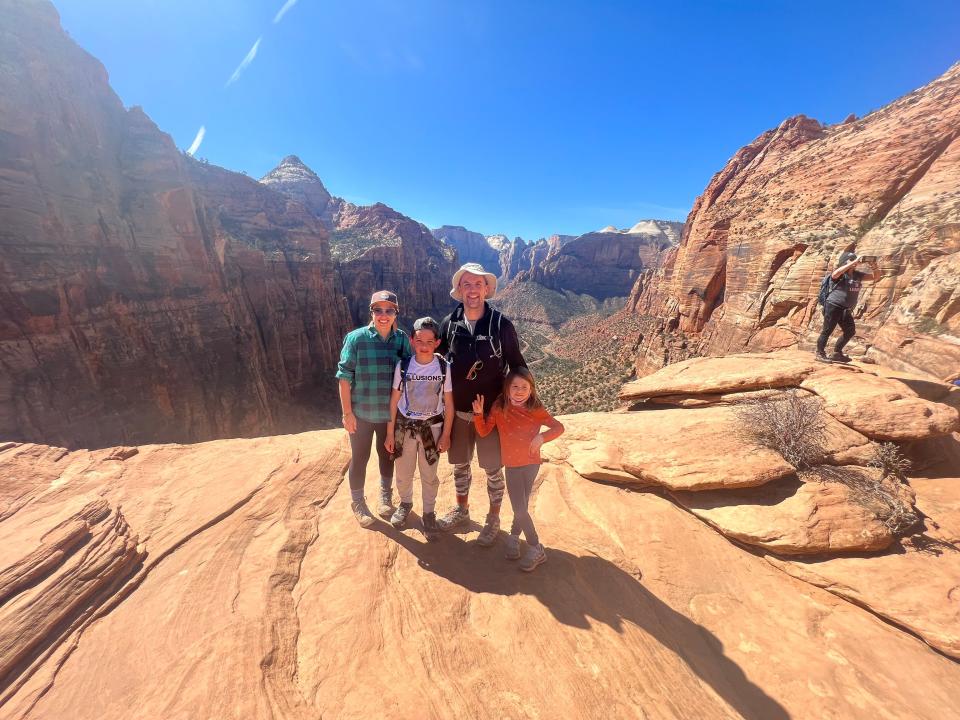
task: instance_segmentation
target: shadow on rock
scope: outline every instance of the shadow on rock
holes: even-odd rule
[[[383,523],[379,523],[371,529],[381,533],[415,556],[421,568],[475,593],[534,596],[548,609],[556,620],[571,627],[589,629],[592,621],[603,623],[619,633],[624,632],[624,623],[631,623],[671,650],[745,718],[761,720],[786,720],[790,717],[782,706],[747,679],[740,667],[724,655],[722,643],[710,631],[668,606],[640,583],[640,572],[632,573],[596,554],[578,556],[562,550],[547,548],[548,561],[531,574],[519,571],[516,563],[504,559],[502,541],[491,548],[484,548],[453,533],[444,534],[437,542],[427,543]],[[407,528],[422,531],[421,523],[417,520]]]

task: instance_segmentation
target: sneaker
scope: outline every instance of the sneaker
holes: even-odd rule
[[[498,514],[490,514],[486,515],[485,524],[477,538],[477,544],[483,547],[490,547],[495,544],[500,530],[500,518]]]
[[[399,529],[403,528],[406,523],[409,514],[412,509],[413,503],[400,502],[390,518],[390,523],[394,528]]]
[[[817,351],[815,354],[815,360],[819,362],[827,363],[828,364],[832,363],[832,360],[823,353]]]
[[[849,363],[853,360],[849,357],[841,352],[835,352],[829,357],[830,361],[834,362],[845,363]]]
[[[519,569],[529,573],[541,564],[546,561],[546,555],[542,543],[535,546],[528,546],[527,550],[520,562]]]
[[[425,538],[430,542],[438,540],[440,536],[440,529],[438,525],[435,512],[431,512],[427,513],[424,513],[422,518]]]
[[[394,510],[392,503],[392,489],[385,489],[381,488],[380,493],[380,498],[377,511],[380,516],[386,519],[386,518],[390,517]]]
[[[438,520],[438,525],[440,529],[446,531],[470,521],[469,508],[458,504],[454,507]]]
[[[371,526],[376,521],[374,517],[371,513],[365,501],[351,502],[351,509],[360,526],[366,528]]]
[[[520,557],[520,539],[518,535],[511,535],[513,534],[507,536],[505,544],[505,558],[509,560],[518,560]]]

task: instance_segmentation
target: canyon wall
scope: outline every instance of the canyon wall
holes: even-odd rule
[[[341,338],[351,326],[323,225],[301,205],[243,176],[186,158],[138,107],[127,110],[111,89],[103,66],[69,39],[50,3],[2,0],[0,15],[0,216],[0,438],[43,441],[73,447],[130,442],[183,441],[262,432],[284,427],[333,372]]]
[[[580,294],[586,294],[600,300],[626,296],[644,269],[660,267],[666,250],[671,248],[682,224],[663,221],[646,221],[652,228],[642,232],[609,230],[587,233],[565,243],[552,246],[545,257],[525,272],[518,274],[519,280],[531,280],[553,290],[567,290]],[[670,234],[659,228],[657,224],[665,225]]]
[[[643,318],[644,330],[639,337],[637,371],[642,374],[686,357],[797,346],[810,348],[823,320],[815,301],[820,281],[842,252],[855,246],[861,254],[877,256],[882,277],[877,283],[866,283],[860,297],[858,333],[852,352],[902,368],[945,376],[960,366],[960,259],[960,65],[955,65],[938,79],[860,120],[852,116],[839,125],[827,126],[802,115],[790,118],[741,149],[711,181],[690,212],[679,247],[668,255],[661,270],[645,273],[636,282],[628,307]]]
[[[329,193],[316,173],[295,156],[288,156],[259,182],[304,204],[329,231],[331,250],[350,310],[353,325],[363,324],[369,320],[369,298],[374,291],[385,288],[397,291],[401,312],[401,324],[409,325],[418,317],[430,314],[436,316],[446,314],[455,304],[449,295],[451,278],[458,266],[456,249],[442,242],[425,226],[381,203],[365,206],[357,206]]]

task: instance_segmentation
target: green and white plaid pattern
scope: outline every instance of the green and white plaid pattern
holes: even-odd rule
[[[374,327],[366,326],[352,331],[345,337],[336,377],[350,382],[351,388],[352,409],[356,416],[368,422],[377,423],[389,421],[389,405],[395,366],[399,360],[413,355],[408,336],[402,330],[394,330],[386,339],[382,339]]]

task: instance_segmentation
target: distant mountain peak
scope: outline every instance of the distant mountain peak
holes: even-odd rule
[[[296,155],[288,155],[282,159],[276,167],[260,179],[261,183],[281,192],[303,203],[313,212],[328,222],[327,207],[331,200],[331,196],[316,173]]]
[[[329,194],[317,174],[296,155],[288,155],[282,159],[277,166],[263,177],[260,181],[268,184],[274,182],[314,182],[320,185],[325,193]]]

